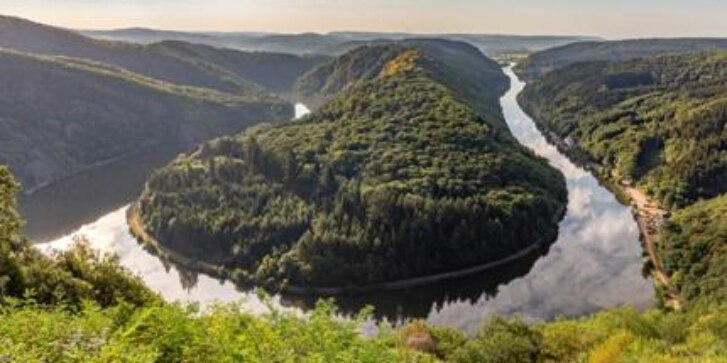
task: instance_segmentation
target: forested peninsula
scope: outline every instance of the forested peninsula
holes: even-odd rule
[[[220,274],[244,284],[250,283],[278,289],[293,285],[313,288],[359,286],[459,270],[506,258],[536,244],[548,245],[554,240],[567,200],[563,176],[530,151],[518,144],[506,127],[498,102],[508,83],[499,66],[465,43],[437,40],[367,46],[311,70],[304,87],[312,95],[325,95],[327,102],[303,120],[282,125],[255,128],[237,136],[217,139],[180,158],[152,175],[138,203],[138,212],[146,232],[163,248],[190,259],[217,266]]]

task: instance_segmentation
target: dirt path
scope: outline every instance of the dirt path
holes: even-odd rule
[[[661,208],[658,203],[652,200],[640,189],[629,186],[624,186],[624,189],[629,196],[635,206],[637,214],[637,223],[642,234],[648,255],[653,267],[651,272],[653,277],[666,288],[666,304],[675,309],[680,309],[680,302],[677,294],[669,290],[670,282],[670,276],[664,271],[663,266],[656,251],[656,245],[658,242],[658,230],[662,227],[666,220],[667,211]]]

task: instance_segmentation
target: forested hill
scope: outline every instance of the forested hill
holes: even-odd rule
[[[163,147],[185,147],[217,136],[238,132],[254,122],[288,120],[293,114],[292,106],[273,97],[261,98],[257,96],[227,94],[214,90],[181,86],[150,78],[108,65],[72,58],[31,55],[7,50],[0,50],[0,83],[6,85],[0,89],[0,164],[7,164],[21,180],[28,191],[96,164],[138,152]]]
[[[578,62],[601,61],[623,61],[641,58],[648,58],[663,55],[675,55],[727,49],[727,39],[707,38],[683,38],[665,39],[638,39],[617,41],[585,42],[579,42],[545,50],[532,54],[524,61],[517,65],[516,70],[519,75],[528,81],[536,78],[546,73]]]
[[[398,42],[379,41],[376,45],[363,46],[317,67],[306,74],[297,81],[295,91],[300,98],[311,100],[313,105],[323,103],[341,91],[378,77],[387,65],[407,47],[415,47],[437,63],[427,68],[428,75],[446,86],[489,119],[502,119],[498,98],[507,90],[509,81],[502,72],[499,65],[485,56],[474,47],[465,43],[434,39],[414,39]]]
[[[727,291],[724,276],[727,265],[727,115],[727,51],[693,55],[671,56],[611,63],[599,62],[576,64],[550,73],[527,85],[520,102],[541,125],[576,147],[570,152],[604,168],[605,174],[621,180],[630,180],[676,213],[662,234],[664,242],[660,244],[663,262],[675,285],[688,301],[699,296],[725,301]]]
[[[92,39],[71,31],[35,23],[19,18],[0,16],[0,47],[13,49],[30,53],[46,55],[60,55],[87,59],[118,66],[140,74],[178,84],[215,89],[221,91],[237,94],[265,96],[270,90],[281,93],[289,92],[294,80],[324,59],[320,57],[304,57],[271,53],[246,53],[233,50],[181,42],[167,42],[145,45]]]
[[[481,57],[479,63],[469,63],[475,69],[460,69],[450,60],[471,58],[470,47],[442,42],[437,46],[448,50],[447,57],[435,57],[426,49],[399,45],[357,50],[343,58],[362,53],[388,56],[380,72],[334,96],[329,102],[304,120],[274,127],[261,128],[208,143],[189,155],[184,155],[151,177],[140,199],[140,213],[147,230],[167,249],[191,258],[221,266],[219,271],[240,282],[279,287],[289,284],[301,286],[351,286],[403,279],[457,270],[508,257],[535,244],[552,242],[565,208],[566,192],[562,175],[519,144],[501,125],[503,116],[478,113],[477,109],[500,110],[494,92],[480,96],[470,93],[485,89],[506,89],[502,75],[492,72],[493,62]],[[478,68],[488,76],[476,78],[483,84],[455,90],[452,85],[471,74]],[[481,105],[469,103],[476,99]]]

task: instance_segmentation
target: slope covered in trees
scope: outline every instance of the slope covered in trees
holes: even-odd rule
[[[641,58],[650,58],[662,55],[673,55],[711,51],[722,49],[727,49],[727,39],[706,38],[702,39],[696,38],[686,38],[682,39],[637,39],[617,41],[593,42],[579,42],[545,50],[532,54],[525,60],[517,65],[516,70],[521,77],[527,80],[532,80],[549,72],[578,62],[607,61],[623,61]]]
[[[242,95],[263,95],[270,90],[283,93],[289,91],[295,79],[324,59],[319,57],[307,57],[270,53],[245,53],[234,50],[181,42],[165,42],[146,45],[92,39],[71,31],[35,23],[23,19],[0,16],[0,47],[18,50],[23,52],[46,55],[60,55],[91,60],[121,67],[133,72],[177,84],[214,89],[220,91]]]
[[[662,232],[660,251],[665,267],[684,297],[690,300],[699,296],[723,300],[727,295],[725,280],[716,276],[722,276],[727,265],[724,249],[727,244],[724,230],[726,214],[724,195],[727,191],[727,51],[694,55],[668,56],[651,59],[609,63],[599,62],[579,64],[555,71],[528,85],[522,95],[521,104],[534,116],[541,126],[574,146],[570,153],[603,168],[605,176],[620,180],[630,180],[676,213],[670,224]]]
[[[292,116],[292,106],[268,94],[235,95],[208,89],[176,85],[130,72],[113,66],[72,58],[32,55],[6,50],[0,50],[0,83],[11,86],[0,89],[0,163],[9,165],[23,182],[26,190],[30,190],[93,165],[133,153],[161,147],[183,147],[221,135],[238,132],[254,122],[284,120]]]
[[[367,80],[353,80],[356,86],[346,88],[312,115],[296,123],[257,129],[235,137],[216,140],[177,160],[151,177],[140,200],[140,212],[147,229],[164,247],[188,257],[221,266],[221,270],[239,282],[283,286],[351,286],[403,279],[457,270],[501,259],[538,243],[551,243],[564,210],[566,193],[562,175],[516,142],[504,125],[498,104],[498,89],[504,92],[506,80],[496,64],[479,54],[480,63],[471,65],[486,75],[456,89],[455,83],[468,77],[474,70],[456,68],[450,60],[473,61],[477,50],[464,44],[438,41],[432,49],[391,45],[357,51],[373,58],[364,64],[380,64],[382,54],[396,52],[375,77],[359,71]]]

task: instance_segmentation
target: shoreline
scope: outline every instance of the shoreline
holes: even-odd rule
[[[400,290],[429,285],[440,282],[468,276],[506,265],[528,256],[542,249],[543,245],[542,241],[537,241],[526,248],[504,258],[464,269],[419,277],[378,283],[361,286],[335,286],[329,287],[299,286],[284,284],[279,288],[280,292],[284,294],[310,296],[319,295],[324,296],[336,296]],[[148,234],[138,211],[138,204],[135,202],[130,205],[126,213],[129,230],[132,236],[141,244],[157,256],[168,260],[185,268],[217,278],[228,280],[235,282],[224,269],[224,267],[192,259],[162,246],[158,241]]]

